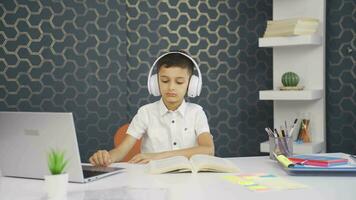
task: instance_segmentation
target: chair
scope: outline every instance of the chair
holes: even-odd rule
[[[126,134],[127,130],[129,126],[128,122],[127,124],[122,125],[117,131],[114,136],[114,146],[117,147],[123,140]],[[141,141],[142,140],[137,140],[137,141],[133,147],[124,158],[122,161],[122,162],[126,162],[130,160],[135,155],[140,153]]]

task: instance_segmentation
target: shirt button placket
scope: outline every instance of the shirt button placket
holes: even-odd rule
[[[176,120],[173,118],[171,121],[171,128],[172,138],[172,142],[173,148],[171,149],[176,150],[177,148],[176,133]],[[175,115],[173,112],[173,116],[175,117]]]

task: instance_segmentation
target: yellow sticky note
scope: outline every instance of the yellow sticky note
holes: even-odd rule
[[[247,186],[248,189],[256,191],[268,190],[270,188],[265,187],[267,186],[259,185],[253,185],[251,186]]]
[[[257,176],[243,176],[243,178],[248,180],[252,180],[257,178]]]
[[[238,181],[242,179],[235,176],[224,176],[223,178],[228,181],[232,183],[238,184]]]
[[[240,180],[239,179],[238,184],[246,186],[251,185],[255,185],[256,183],[252,181],[248,180]]]

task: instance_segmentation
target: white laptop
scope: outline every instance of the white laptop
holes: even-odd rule
[[[56,113],[34,112],[0,112],[0,170],[3,176],[43,179],[45,175],[49,174],[47,162],[47,156],[51,148],[63,150],[69,161],[66,171],[69,175],[69,181],[81,183],[89,182],[106,176],[121,172],[123,168],[103,167],[94,167],[90,165],[81,164],[79,151],[74,122],[72,113]]]

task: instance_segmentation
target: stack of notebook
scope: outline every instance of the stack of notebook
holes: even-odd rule
[[[319,25],[319,21],[318,19],[310,18],[292,18],[294,19],[272,20],[267,21],[267,26],[266,30],[264,34],[264,37],[279,37],[290,36],[305,35],[309,35],[314,34],[317,30]]]
[[[344,165],[348,163],[348,159],[340,157],[325,156],[315,155],[295,155],[297,156],[287,158],[295,164],[298,165],[307,165],[321,167],[329,167],[339,165]]]
[[[317,175],[321,174],[326,175],[349,175],[356,176],[356,160],[348,155],[343,153],[326,153],[322,154],[295,155],[288,158],[282,155],[275,155],[278,161],[286,172],[291,175]]]

